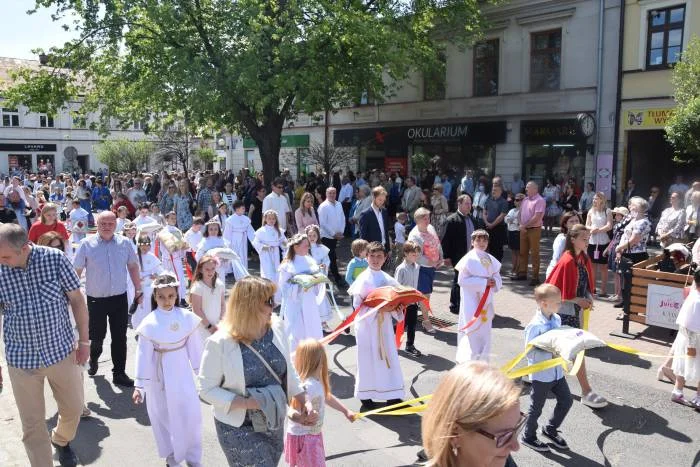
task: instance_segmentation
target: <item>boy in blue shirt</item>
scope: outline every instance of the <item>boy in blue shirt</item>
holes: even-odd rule
[[[556,404],[551,418],[546,426],[541,429],[542,435],[546,437],[549,443],[561,450],[568,450],[569,446],[563,438],[558,434],[558,430],[571,407],[573,403],[572,397],[561,366],[556,367],[531,374],[531,402],[525,429],[521,441],[523,445],[540,452],[550,452],[550,447],[537,438],[538,421],[549,393],[553,393],[556,398]],[[525,329],[525,336],[526,344],[538,336],[548,331],[561,327],[561,319],[556,312],[561,304],[561,291],[556,286],[549,284],[543,284],[534,289],[534,294],[538,308],[535,315]],[[537,349],[533,349],[527,354],[528,366],[554,358],[552,353]]]

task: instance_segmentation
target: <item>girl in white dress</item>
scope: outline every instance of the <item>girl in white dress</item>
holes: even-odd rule
[[[700,409],[700,357],[698,353],[700,346],[700,268],[694,272],[694,281],[689,294],[685,300],[679,312],[676,322],[679,328],[672,350],[675,356],[673,360],[672,368],[675,375],[675,385],[672,394],[672,401]],[[691,400],[684,399],[683,390],[686,383],[690,386],[696,386],[696,396]]]
[[[159,240],[161,258],[165,269],[173,273],[180,284],[179,296],[184,299],[186,292],[186,279],[184,273],[184,263],[183,263],[188,246],[184,239],[184,234],[176,227],[177,219],[177,215],[173,210],[166,214],[165,219],[166,225],[163,229],[176,237],[182,244],[181,248],[170,251],[164,243]],[[179,306],[187,306],[184,302]]]
[[[216,269],[218,262],[215,257],[208,255],[204,255],[198,263],[194,273],[192,284],[189,291],[189,301],[192,306],[192,311],[201,318],[200,331],[199,331],[203,341],[207,339],[210,335],[217,331],[217,325],[223,316],[225,309],[225,287],[223,281],[220,280],[217,274]]]
[[[136,239],[137,227],[133,222],[129,221],[130,222],[125,223],[121,232],[124,236],[130,240],[130,243],[133,248],[134,252],[138,253],[138,248],[136,243]],[[133,302],[135,294],[135,288],[127,269],[127,301],[130,307]]]
[[[213,218],[206,223],[204,227],[203,239],[202,239],[197,247],[197,251],[195,255],[195,259],[198,263],[202,257],[210,250],[216,248],[230,248],[229,244],[222,238],[223,233],[221,226],[217,218]],[[229,269],[228,263],[224,261],[220,261],[217,272],[222,281],[225,281],[226,274]]]
[[[305,228],[305,232],[309,240],[311,246],[310,253],[319,266],[320,270],[327,276],[330,265],[329,250],[326,246],[321,243],[320,238],[320,231],[318,226],[314,225],[310,225]],[[327,289],[333,287],[329,284],[323,284],[324,290],[324,298],[319,307],[319,311],[322,323],[323,332],[332,332],[328,324],[332,319],[333,312],[327,295],[333,291]]]
[[[403,311],[376,310],[363,306],[355,319],[359,319],[373,312],[374,314],[355,323],[355,328],[357,347],[357,366],[354,396],[362,401],[362,411],[372,410],[378,407],[374,399],[384,400],[391,404],[399,403],[405,396],[404,382],[398,356],[392,320],[402,321],[404,317]],[[400,286],[396,280],[381,270],[386,258],[384,246],[378,242],[371,242],[368,247],[368,259],[369,267],[358,276],[348,290],[348,294],[352,297],[354,309],[362,305],[363,300],[376,288],[386,286]]]
[[[299,274],[314,274],[320,271],[318,264],[309,254],[310,246],[308,238],[305,234],[296,234],[289,242],[289,247],[285,258],[279,268],[279,276],[278,287],[282,295],[280,315],[284,322],[290,345],[290,352],[294,352],[300,341],[308,338],[321,339],[323,334],[319,311],[319,305],[325,296],[325,288],[320,284],[315,285],[308,289],[304,289],[301,285],[292,283],[292,279]]]
[[[143,299],[132,316],[131,321],[133,329],[136,329],[142,321],[152,310],[151,306],[152,284],[154,279],[165,272],[161,262],[154,254],[150,252],[151,246],[151,238],[146,234],[139,234],[138,241],[138,253],[140,269],[141,287],[143,295]]]
[[[168,466],[180,466],[183,462],[190,466],[201,466],[202,448],[201,436],[202,425],[200,404],[194,380],[194,373],[198,372],[203,346],[199,333],[200,318],[190,311],[177,307],[179,285],[173,276],[166,274],[157,277],[153,284],[154,290],[151,305],[154,309],[141,323],[136,330],[138,337],[134,390],[132,398],[135,404],[141,404],[145,398],[149,418],[160,457],[165,458]]]
[[[258,253],[260,260],[260,274],[262,278],[266,278],[277,284],[278,282],[278,271],[281,253],[286,249],[287,243],[284,232],[279,226],[279,222],[276,211],[270,209],[263,213],[263,226],[255,232],[255,236],[253,241],[253,245]],[[281,304],[281,292],[279,287],[275,293],[275,303]]]
[[[473,360],[483,360],[488,362],[490,353],[492,320],[495,314],[493,303],[494,296],[502,287],[502,279],[500,275],[501,262],[486,252],[488,245],[489,234],[484,229],[478,229],[472,233],[472,248],[457,264],[454,269],[458,271],[458,282],[461,294],[458,327],[458,341],[456,361],[462,363]],[[489,294],[475,322],[468,329],[462,330],[474,317],[487,285],[490,286]]]

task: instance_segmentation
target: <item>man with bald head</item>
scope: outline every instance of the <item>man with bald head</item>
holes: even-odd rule
[[[116,216],[110,211],[104,211],[97,216],[97,235],[90,236],[81,242],[74,259],[74,266],[79,278],[85,269],[86,281],[86,291],[89,315],[90,357],[88,374],[93,377],[98,369],[98,360],[102,352],[103,344],[106,334],[108,320],[111,337],[111,356],[113,364],[113,384],[129,387],[133,386],[133,380],[127,376],[125,370],[127,347],[126,333],[128,324],[128,306],[126,293],[127,285],[127,270],[135,287],[136,297],[142,295],[138,258],[127,238],[114,234],[116,227]]]

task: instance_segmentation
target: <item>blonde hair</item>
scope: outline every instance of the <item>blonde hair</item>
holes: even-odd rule
[[[277,230],[279,236],[283,235],[282,234],[280,230],[279,223],[279,219],[276,211],[272,209],[268,209],[263,213],[262,220],[262,224],[263,226],[267,225],[267,224],[266,220],[268,216],[274,216],[275,220],[274,228]]]
[[[594,194],[594,199],[598,198],[602,200],[602,207],[601,209],[597,209],[593,203],[591,206],[591,210],[604,211],[604,213],[607,209],[607,201],[606,194],[601,191],[599,191]]]
[[[355,239],[351,244],[351,252],[354,257],[358,257],[362,251],[366,250],[368,248],[368,244],[369,244],[366,240],[362,239]]]
[[[413,216],[415,221],[426,217],[430,218],[430,211],[424,207],[420,207],[415,211]]]
[[[46,203],[43,207],[41,211],[40,218],[40,220],[42,224],[46,224],[45,213],[52,210],[58,212],[58,205],[54,203]],[[58,219],[55,221],[58,222]]]
[[[534,297],[537,302],[552,298],[556,298],[561,297],[561,291],[556,285],[545,283],[538,286],[534,289]]]
[[[273,297],[277,287],[271,280],[254,276],[248,276],[236,282],[231,289],[224,316],[218,326],[221,329],[230,334],[233,339],[248,343],[254,341],[259,335],[262,327],[270,328],[270,323],[265,314],[261,313],[260,308],[264,306],[266,301]]]
[[[447,373],[437,387],[422,422],[422,433],[423,445],[429,458],[427,465],[437,467],[455,467],[459,464],[452,450],[451,438],[458,435],[460,431],[473,431],[493,419],[503,414],[519,402],[520,388],[500,371],[481,361],[474,361],[458,365]]]
[[[329,376],[327,356],[323,345],[318,341],[314,339],[305,339],[300,342],[295,351],[294,365],[302,382],[314,376],[318,373],[318,377],[323,387],[325,396],[328,397],[331,391]],[[292,401],[292,407],[298,410],[302,407],[294,398]]]
[[[303,233],[296,233],[288,242],[288,249],[283,262],[289,262],[293,261],[296,255],[294,248],[294,246],[301,244],[304,240],[308,241],[308,236]],[[309,244],[310,247],[310,241]]]
[[[304,192],[301,197],[299,203],[299,207],[302,213],[305,213],[310,215],[313,214],[314,210],[314,197],[312,193],[308,192]],[[311,199],[311,207],[307,210],[304,205],[304,204],[307,199]]]

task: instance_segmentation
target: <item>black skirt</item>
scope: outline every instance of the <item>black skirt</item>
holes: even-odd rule
[[[597,245],[589,244],[588,246],[587,253],[592,263],[597,264],[608,264],[608,257],[604,256],[603,253],[609,244]]]

